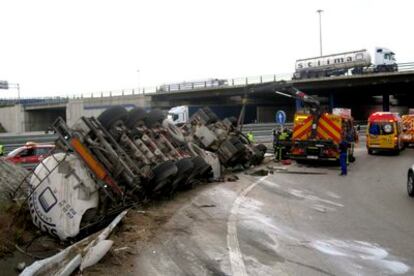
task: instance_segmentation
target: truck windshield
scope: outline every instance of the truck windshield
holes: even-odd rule
[[[374,135],[385,135],[390,134],[394,132],[394,126],[392,122],[371,122],[370,125],[369,130],[369,134]]]

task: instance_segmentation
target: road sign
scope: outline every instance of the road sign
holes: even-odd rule
[[[0,81],[0,89],[9,89],[9,85],[7,81]]]
[[[277,111],[275,118],[276,122],[276,123],[284,125],[286,122],[286,113],[284,111],[281,110]]]

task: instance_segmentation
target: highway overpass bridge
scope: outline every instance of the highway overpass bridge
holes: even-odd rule
[[[121,104],[128,108],[137,106],[166,109],[179,105],[204,105],[241,106],[243,98],[247,98],[247,105],[254,109],[256,122],[272,122],[277,109],[282,109],[286,111],[290,120],[298,104],[291,99],[275,94],[274,91],[283,86],[292,85],[308,94],[317,96],[327,110],[333,107],[347,107],[352,108],[354,117],[360,120],[366,119],[369,113],[379,110],[389,110],[404,113],[414,104],[414,69],[402,72],[394,72],[300,80],[282,80],[277,76],[265,77],[249,78],[236,81],[230,80],[226,85],[210,87],[194,87],[194,89],[162,91],[156,89],[137,92],[125,90],[121,93],[108,95],[93,95],[89,97],[34,99],[11,101],[0,101],[0,122],[8,132],[44,131],[59,116],[65,118],[70,125],[82,116],[95,116],[111,105]]]

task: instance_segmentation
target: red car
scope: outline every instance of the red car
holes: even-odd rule
[[[20,147],[10,152],[5,158],[7,160],[13,163],[22,165],[25,168],[31,170],[35,168],[39,162],[49,155],[50,155],[52,151],[55,147],[55,145],[49,144],[40,144],[29,142],[24,146]]]

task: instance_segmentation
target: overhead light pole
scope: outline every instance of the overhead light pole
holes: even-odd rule
[[[140,71],[138,68],[137,71],[136,70],[138,76],[138,80],[137,78],[138,82],[137,85],[138,83],[138,94],[140,90],[140,80],[139,76],[140,77],[139,73],[140,75]]]
[[[318,15],[319,13],[319,30],[320,46],[320,56],[324,55],[323,54],[322,49],[322,30],[321,15],[323,11],[324,10],[318,9],[320,10],[317,10]]]

